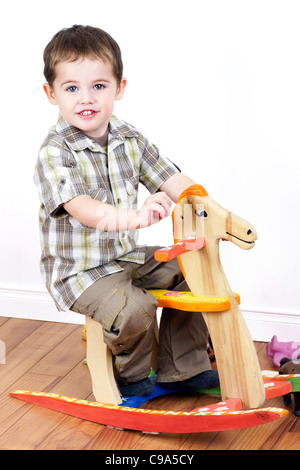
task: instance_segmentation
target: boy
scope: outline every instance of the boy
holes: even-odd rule
[[[148,379],[152,350],[152,334],[157,302],[145,289],[160,288],[188,290],[176,260],[168,263],[157,263],[154,258],[155,247],[137,246],[137,229],[147,227],[168,216],[171,207],[183,190],[195,182],[182,174],[175,165],[161,155],[137,129],[113,116],[114,101],[122,98],[126,86],[120,50],[116,42],[106,33],[98,28],[77,25],[56,33],[44,51],[44,73],[47,81],[44,90],[51,104],[59,106],[60,115],[56,126],[52,127],[40,150],[35,173],[35,180],[41,200],[40,221],[42,251],[41,262],[42,276],[58,310],[72,310],[89,316],[102,323],[105,340],[113,354],[115,375],[122,395],[147,395],[153,391],[153,383]],[[218,384],[217,372],[211,370],[206,350],[207,340],[207,329],[201,314],[165,309],[162,313],[159,344],[157,380],[170,386],[210,388]],[[139,182],[145,185],[151,194],[137,211],[137,191]]]

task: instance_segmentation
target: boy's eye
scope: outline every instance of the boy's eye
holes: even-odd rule
[[[94,84],[94,88],[97,90],[101,90],[104,89],[104,85],[100,84],[96,84],[95,86]]]
[[[75,86],[71,86],[67,88],[67,91],[71,92],[75,92],[79,89]]]

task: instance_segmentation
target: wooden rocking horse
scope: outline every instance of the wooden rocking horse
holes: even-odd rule
[[[202,312],[212,340],[219,373],[222,402],[190,411],[153,410],[141,408],[142,404],[150,399],[171,392],[157,384],[152,394],[145,397],[121,397],[114,379],[111,354],[104,342],[101,325],[90,318],[86,318],[87,345],[87,362],[90,370],[96,402],[73,398],[49,393],[18,390],[11,392],[12,396],[55,410],[105,425],[148,432],[193,432],[216,431],[254,426],[272,421],[286,415],[289,411],[279,408],[260,408],[267,398],[284,395],[292,391],[300,391],[300,375],[273,375],[264,377],[261,372],[252,339],[239,307],[239,296],[232,292],[220,262],[219,249],[220,240],[228,240],[243,249],[253,248],[257,237],[255,229],[249,223],[218,205],[200,185],[193,185],[183,192],[179,198],[173,212],[174,245],[157,251],[155,255],[157,260],[166,262],[176,256],[191,292],[179,292],[160,290],[149,290],[157,298],[159,307],[170,307],[188,311]],[[220,393],[220,390],[201,391],[201,393]]]
[[[208,327],[214,348],[219,374],[223,401],[229,398],[241,398],[244,408],[256,408],[262,405],[265,400],[265,392],[261,372],[253,342],[235,297],[229,285],[220,261],[219,250],[219,240],[230,240],[240,248],[247,249],[253,248],[257,236],[254,227],[247,222],[224,209],[211,198],[201,186],[192,186],[182,193],[178,201],[173,214],[174,234],[175,241],[180,241],[193,234],[205,238],[205,247],[200,250],[187,252],[180,255],[179,262],[183,273],[191,291],[194,296],[219,297],[225,297],[229,299],[230,307],[224,311],[220,312],[208,313],[203,311],[203,315]]]

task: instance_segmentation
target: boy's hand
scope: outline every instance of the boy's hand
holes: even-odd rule
[[[158,192],[148,197],[145,201],[142,207],[139,212],[139,227],[146,227],[158,222],[169,215],[172,203],[171,199],[170,199],[166,193],[162,192]]]

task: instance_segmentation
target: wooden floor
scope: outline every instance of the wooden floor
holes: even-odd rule
[[[0,337],[1,345],[5,344],[6,352],[6,363],[0,365],[0,450],[175,450],[188,451],[209,449],[210,450],[275,450],[300,449],[300,422],[295,416],[291,407],[288,416],[271,423],[257,427],[232,431],[192,434],[166,434],[152,435],[139,432],[113,429],[29,404],[9,396],[10,391],[18,389],[53,392],[79,398],[94,400],[92,393],[88,368],[84,363],[86,343],[81,337],[81,326],[75,325],[9,318],[0,318]],[[184,409],[188,411],[194,408],[196,399],[198,406],[212,402],[213,398],[205,395],[193,395],[185,396],[180,394],[158,399],[151,404],[152,408],[177,410]],[[256,343],[257,350],[262,370],[274,369],[272,360],[266,356],[264,343]],[[282,398],[269,399],[266,406],[284,407]]]

